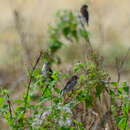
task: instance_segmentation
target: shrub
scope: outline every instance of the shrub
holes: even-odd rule
[[[110,129],[116,129],[127,130],[128,128],[130,106],[129,95],[129,87],[127,82],[112,82],[108,73],[103,70],[101,58],[92,47],[89,38],[89,34],[86,30],[82,25],[80,20],[73,12],[65,10],[57,13],[57,17],[56,24],[49,27],[49,45],[47,51],[43,53],[41,52],[39,56],[36,60],[35,64],[33,68],[29,74],[29,80],[27,85],[25,88],[25,92],[23,98],[12,99],[10,92],[7,90],[1,89],[0,94],[0,114],[2,118],[6,119],[8,125],[13,129],[21,130],[25,129],[36,130],[42,130],[47,129],[58,130],[93,129],[100,129],[106,126],[107,123]],[[74,64],[73,68],[70,73],[64,72],[64,73],[59,70],[52,69],[51,77],[47,77],[41,73],[42,68],[38,65],[40,60],[47,61],[52,65],[57,58],[56,53],[65,43],[66,41],[62,39],[63,38],[71,42],[71,41],[76,40],[74,41],[85,40],[86,42],[86,46],[88,58],[85,63],[78,63]],[[65,85],[66,84],[65,79],[68,79],[72,77],[72,75],[76,75],[79,77],[78,82],[71,91],[67,92],[63,94],[61,92]],[[105,101],[111,102],[109,103]]]

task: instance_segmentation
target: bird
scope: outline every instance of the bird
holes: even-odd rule
[[[61,92],[63,93],[71,91],[77,83],[78,78],[79,77],[75,75],[70,78],[72,79],[69,79],[65,86],[62,90]]]
[[[52,79],[52,77],[51,77],[53,72],[49,64],[49,62],[45,62],[43,65],[42,70],[42,72],[41,72],[44,77],[47,78]]]
[[[44,81],[47,83],[45,88],[42,93],[42,96],[44,96],[44,95],[47,90],[49,86],[49,82],[55,81],[54,80],[52,76],[53,72],[50,66],[48,61],[46,61],[43,65],[41,72],[41,73],[44,77],[44,78],[43,82]]]
[[[80,12],[84,18],[87,23],[88,26],[89,22],[89,18],[88,5],[83,5],[80,10]]]

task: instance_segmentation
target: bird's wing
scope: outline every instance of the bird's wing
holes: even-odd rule
[[[72,89],[74,89],[72,88],[76,85],[77,81],[75,80],[70,80],[67,84],[64,89],[67,91],[70,91]]]
[[[52,69],[49,67],[48,70],[50,73],[53,73]]]

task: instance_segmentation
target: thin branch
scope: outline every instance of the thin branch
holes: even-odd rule
[[[36,61],[32,69],[30,77],[27,88],[27,92],[25,98],[25,106],[24,113],[26,113],[27,102],[30,88],[32,80],[32,75],[36,68],[42,56],[43,52],[41,50],[40,54],[36,60]]]
[[[103,116],[101,120],[95,125],[93,126],[92,130],[101,130],[101,128],[104,128],[109,119],[110,115],[111,115],[111,111],[107,111]]]
[[[122,69],[123,71],[123,67],[125,63],[125,61],[126,61],[130,51],[130,48],[128,48],[128,51],[127,51],[125,56],[124,56],[122,60],[119,60],[119,58],[117,56],[115,60],[116,64],[115,62],[117,74],[117,81],[119,84],[121,76]]]
[[[11,103],[9,95],[7,94],[8,101],[7,99],[7,101],[9,109],[10,117],[12,118],[13,117],[12,112]]]
[[[122,58],[121,65],[120,65],[123,69],[123,66],[129,54],[130,50],[130,48],[128,48],[127,52],[123,59]]]
[[[92,113],[94,116],[95,117],[89,128],[89,130],[93,130],[92,129],[96,121],[98,114],[96,112],[92,111]]]
[[[89,37],[86,37],[85,40],[87,44],[87,48],[88,52],[89,56],[88,54],[89,58],[91,58],[91,60],[95,62],[95,59],[93,58],[94,50],[90,41]],[[80,21],[81,27],[83,28],[86,33],[88,33],[83,22],[82,21],[82,16],[78,16],[78,17]]]
[[[120,78],[120,65],[119,60],[116,56],[115,63],[117,74],[117,81],[119,84]]]

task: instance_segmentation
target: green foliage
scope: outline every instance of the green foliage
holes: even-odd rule
[[[129,87],[126,81],[122,83],[114,82],[110,82],[108,73],[105,72],[102,67],[97,67],[102,64],[98,59],[100,59],[96,56],[98,62],[94,62],[88,59],[85,63],[78,63],[73,66],[73,71],[71,75],[57,70],[53,70],[53,73],[50,78],[44,76],[41,72],[41,68],[36,68],[33,72],[29,73],[30,81],[28,86],[27,84],[27,89],[24,94],[22,98],[12,100],[10,95],[8,91],[1,89],[0,94],[0,116],[6,120],[11,129],[18,130],[28,129],[31,130],[45,130],[49,129],[56,130],[86,130],[86,125],[82,118],[84,114],[84,110],[88,110],[89,108],[93,108],[97,101],[101,101],[101,95],[106,92],[108,93],[112,100],[112,104],[111,105],[112,109],[112,113],[115,118],[116,124],[119,129],[124,130],[128,130],[128,115],[130,111]],[[50,61],[52,64],[56,57],[55,53],[64,45],[67,44],[64,42],[70,41],[68,42],[83,40],[89,41],[89,35],[85,28],[83,28],[79,19],[79,18],[70,11],[66,11],[57,12],[57,17],[56,22],[54,26],[50,26],[49,31],[49,46],[47,52],[44,53],[44,61]],[[62,90],[66,83],[65,79],[70,79],[72,75],[78,75],[78,82],[72,91],[66,92],[65,94],[61,94],[61,90]],[[83,111],[78,110],[79,106],[82,106]],[[95,53],[91,55],[95,58]],[[116,104],[117,100],[121,103]]]
[[[60,11],[56,14],[57,18],[55,23],[57,24],[54,25],[49,27],[49,37],[50,39],[49,44],[49,48],[52,54],[53,53],[54,53],[64,45],[64,43],[62,39],[62,37],[63,37],[69,40],[78,40],[78,27],[79,23],[76,16],[70,11],[64,10],[65,11]]]
[[[130,87],[128,86],[127,82],[122,82],[120,85],[120,87],[117,86],[118,83],[115,84],[114,82],[114,86],[117,87],[117,94],[116,92],[113,96],[112,94],[112,98],[115,100],[119,100],[120,101],[120,105],[118,104],[119,105],[115,105],[113,106],[113,110],[115,117],[115,118],[117,122],[118,127],[122,130],[126,130],[130,127],[128,127],[129,117],[130,106],[129,91]]]
[[[77,87],[72,91],[68,93],[69,97],[69,101],[65,99],[65,97],[60,93],[62,88],[57,86],[57,83],[61,82],[62,77],[66,77],[66,74],[56,71],[53,72],[52,76],[53,80],[49,80],[44,77],[40,72],[39,70],[35,70],[33,74],[33,80],[30,89],[28,100],[27,109],[26,107],[27,112],[25,114],[24,112],[25,108],[24,104],[26,100],[20,99],[14,100],[13,102],[16,106],[12,112],[10,113],[9,109],[10,109],[8,104],[6,102],[6,91],[2,90],[1,93],[4,94],[0,99],[1,103],[1,112],[3,109],[5,113],[0,112],[3,116],[8,122],[10,126],[14,129],[22,129],[26,128],[33,129],[39,129],[44,128],[49,129],[51,126],[51,129],[72,129],[76,128],[83,129],[83,127],[82,122],[78,122],[77,120],[72,120],[72,114],[73,116],[72,110],[79,104],[83,102],[85,102],[87,107],[92,105],[94,102],[93,95],[93,91],[96,90],[98,94],[99,95],[95,94],[95,96],[100,96],[100,95],[102,91],[98,92],[100,88],[99,82],[102,79],[104,79],[108,76],[103,72],[97,71],[95,65],[91,63],[88,63],[84,64],[76,64],[74,67],[74,73],[81,73],[80,76]],[[73,121],[75,124],[75,126],[71,126]],[[51,105],[45,105],[46,103],[47,102]],[[99,77],[103,77],[101,79]],[[80,87],[81,85],[82,83],[82,87]],[[12,106],[11,109],[13,109]],[[85,74],[88,73],[87,75]]]
[[[89,36],[88,38],[89,34],[83,26],[82,28],[82,24],[80,20],[72,11],[66,10],[61,10],[63,11],[58,11],[56,14],[56,20],[54,25],[50,25],[49,28],[49,38],[48,45],[49,43],[48,49],[50,57],[47,58],[53,57],[53,60],[58,62],[59,64],[60,62],[60,58],[59,56],[55,56],[57,51],[63,46],[64,46],[69,43],[71,43],[75,41],[75,42],[79,42],[79,40],[88,40]]]

